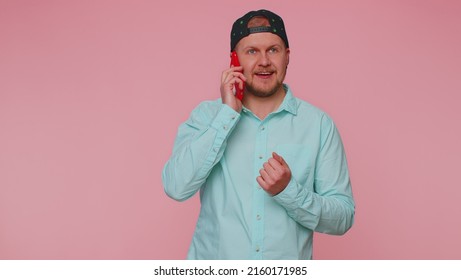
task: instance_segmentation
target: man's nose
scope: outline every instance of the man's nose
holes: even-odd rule
[[[262,51],[259,59],[259,65],[262,66],[268,66],[272,63],[271,62],[269,58],[267,53],[263,52]]]

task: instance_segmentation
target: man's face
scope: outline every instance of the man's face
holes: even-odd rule
[[[238,55],[241,66],[243,66],[243,71],[246,78],[246,91],[258,97],[268,97],[283,90],[283,84],[289,59],[290,50],[286,48],[282,39],[278,36],[274,34],[266,32],[251,34],[239,41],[235,49]]]

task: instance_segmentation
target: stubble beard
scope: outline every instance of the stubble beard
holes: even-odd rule
[[[245,87],[246,91],[251,94],[257,97],[264,98],[270,97],[277,93],[282,87],[283,89],[283,82],[278,80],[277,80],[275,84],[275,85],[268,89],[265,89],[261,87],[259,88],[255,86],[252,85],[254,84],[246,84]]]
[[[257,97],[265,98],[273,95],[279,91],[282,86],[282,83],[278,82],[276,82],[278,83],[271,88],[267,90],[263,89],[259,89],[250,85],[246,85],[246,89],[248,92],[249,93]]]

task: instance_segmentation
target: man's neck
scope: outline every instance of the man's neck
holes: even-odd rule
[[[283,86],[278,92],[273,95],[269,97],[259,97],[255,96],[250,93],[245,95],[244,103],[245,107],[252,111],[260,120],[264,120],[268,115],[278,109],[285,97],[286,93]]]

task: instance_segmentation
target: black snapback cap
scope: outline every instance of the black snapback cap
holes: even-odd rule
[[[284,24],[282,18],[276,14],[270,11],[262,9],[263,10],[251,11],[249,12],[242,17],[235,21],[232,27],[231,34],[231,51],[233,51],[240,40],[247,36],[254,33],[267,32],[272,33],[279,36],[284,42],[287,49],[289,46]],[[248,28],[248,23],[252,18],[257,16],[267,18],[269,22],[270,26],[263,26]]]

